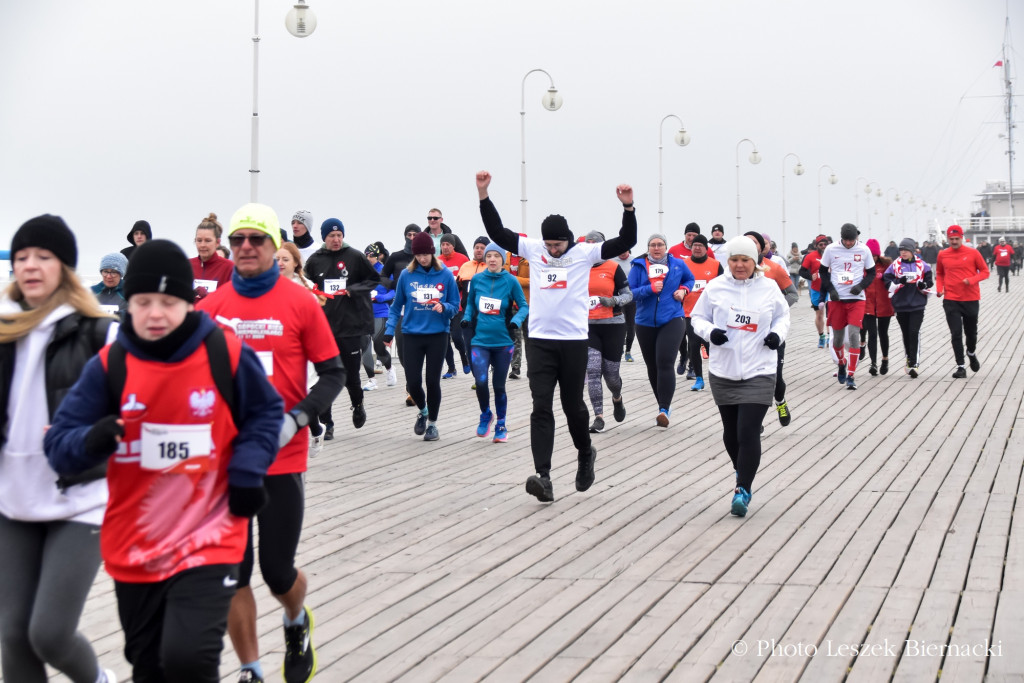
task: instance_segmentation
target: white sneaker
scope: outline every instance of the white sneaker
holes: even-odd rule
[[[367,380],[367,381],[362,387],[363,391],[371,391],[377,389],[377,385],[375,379],[372,378]]]
[[[118,683],[118,679],[113,671],[109,669],[104,669],[103,673],[105,677],[105,683]]]
[[[321,433],[321,436],[311,437],[310,457],[314,457],[322,451],[323,447],[323,437]]]
[[[383,374],[384,372],[384,368],[381,362],[377,359],[374,366],[374,371],[376,375]]]
[[[393,367],[387,371],[387,386],[391,387],[397,385],[397,375],[395,370]]]

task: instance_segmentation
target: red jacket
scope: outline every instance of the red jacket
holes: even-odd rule
[[[232,261],[215,252],[208,261],[204,262],[197,256],[190,259],[193,275],[195,281],[193,285],[196,290],[196,299],[201,299],[214,291],[220,286],[230,282],[234,266]],[[211,288],[207,283],[200,283],[199,281],[211,281],[217,284]]]
[[[883,279],[883,275],[892,261],[885,257],[876,257],[875,265],[876,275],[865,291],[865,314],[877,317],[893,317],[895,312],[890,299],[887,286]]]
[[[996,266],[1010,267],[1011,263],[1011,259],[1014,254],[1013,247],[1007,244],[1001,245],[997,245],[993,248],[994,262]]]
[[[977,250],[962,245],[959,249],[947,248],[939,252],[935,269],[937,294],[953,301],[980,301],[980,290],[979,283],[989,277],[990,272],[983,258]]]

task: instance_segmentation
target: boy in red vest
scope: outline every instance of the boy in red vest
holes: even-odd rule
[[[50,464],[59,474],[72,475],[108,461],[109,500],[101,530],[101,550],[107,572],[113,577],[128,661],[133,665],[133,681],[219,681],[219,663],[230,603],[238,582],[238,567],[246,545],[248,521],[267,501],[262,479],[277,453],[284,403],[267,379],[258,356],[231,333],[221,331],[207,315],[193,310],[192,269],[186,256],[172,241],[152,240],[139,247],[130,261],[131,279],[126,281],[127,315],[115,341],[93,358],[60,406],[44,444]]]

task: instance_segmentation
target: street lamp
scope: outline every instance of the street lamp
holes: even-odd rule
[[[532,73],[539,72],[548,76],[550,87],[542,98],[542,106],[549,111],[557,111],[562,105],[563,99],[554,85],[552,77],[542,69],[532,69],[526,73],[522,81],[521,96],[521,150],[522,154],[521,177],[521,203],[522,211],[520,232],[527,233],[527,209],[526,176],[525,131],[525,86],[526,80]]]
[[[872,209],[871,204],[871,193],[874,186],[876,195],[880,197],[883,195],[879,185],[874,182],[869,182],[864,189],[865,194],[867,194],[867,216],[868,220],[867,229],[870,234],[871,228],[871,213]]]
[[[784,157],[782,163],[782,241],[778,244],[787,245],[786,236],[786,210],[785,198],[786,162],[789,157],[795,157],[797,162],[793,169],[794,174],[798,176],[803,175],[805,170],[798,155],[794,153],[787,153]]]
[[[891,227],[890,223],[891,213],[889,201],[890,193],[894,193],[896,195],[892,198],[896,202],[900,202],[900,196],[898,190],[890,186],[885,192],[886,206],[886,237],[885,235],[886,244],[892,240],[891,233]]]
[[[739,231],[741,218],[740,203],[740,198],[739,171],[740,167],[739,160],[739,150],[743,142],[751,143],[752,151],[748,158],[749,162],[754,165],[759,164],[761,160],[761,157],[754,142],[747,138],[743,138],[737,143],[736,150],[736,172],[737,216],[737,231]]]
[[[658,157],[659,165],[658,206],[659,232],[662,232],[663,205],[662,160],[662,151],[663,147],[662,142],[663,125],[666,120],[673,118],[679,122],[679,131],[675,134],[674,139],[675,143],[680,146],[685,146],[689,144],[690,138],[680,118],[671,113],[663,118],[659,125],[659,136]]]
[[[259,165],[258,161],[259,135],[258,92],[259,81],[258,76],[260,34],[259,33],[259,0],[254,0],[254,33],[252,39],[254,49],[253,56],[253,101],[251,127],[250,199],[252,203],[258,202],[258,183]],[[306,5],[304,0],[298,0],[285,18],[286,29],[295,37],[307,37],[313,33],[317,24],[316,16]]]
[[[854,191],[855,207],[856,223],[858,227],[860,226],[859,211],[859,196],[858,191],[861,186],[861,180],[868,184],[865,187],[864,192],[870,193],[870,186],[871,184],[864,176],[859,176],[855,184]]]
[[[827,165],[822,165],[818,171],[818,183],[817,187],[818,191],[818,210],[819,234],[822,234],[822,222],[821,199],[821,172],[827,168],[830,174],[828,178],[829,184],[834,185],[838,183],[838,178],[833,169]]]

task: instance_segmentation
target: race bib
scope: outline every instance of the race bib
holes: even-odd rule
[[[501,300],[496,298],[481,296],[479,300],[479,309],[483,314],[492,315],[499,315],[501,312]]]
[[[541,277],[541,289],[567,289],[567,269],[563,268],[550,268],[542,272]]]
[[[336,279],[324,279],[324,293],[332,295],[345,292],[347,287],[347,278],[340,278]]]
[[[702,290],[707,284],[708,280],[695,280],[693,286],[692,291],[695,292]]]
[[[840,271],[838,275],[839,275],[839,284],[846,285],[852,285],[855,276],[851,273]]]
[[[99,306],[103,311],[109,314],[115,315],[119,315],[120,309],[118,305],[106,305],[104,304]]]
[[[422,286],[416,288],[412,295],[412,298],[414,302],[425,305],[439,303],[440,299],[440,292],[435,286]]]
[[[141,427],[141,467],[146,470],[188,474],[206,472],[210,467],[210,457],[212,441],[210,424],[174,425],[143,423]]]
[[[589,308],[590,310],[594,310],[600,306],[600,298],[596,296],[590,296],[588,300]]]
[[[193,289],[205,288],[208,294],[211,294],[215,292],[218,284],[216,280],[198,279],[194,279]]]
[[[648,269],[648,275],[650,280],[663,279],[667,274],[670,268],[665,264],[651,264]]]
[[[758,328],[759,312],[755,310],[742,309],[734,306],[730,306],[729,313],[729,321],[726,327],[748,332],[756,332]]]
[[[257,351],[256,353],[268,378],[273,376],[273,351]]]

